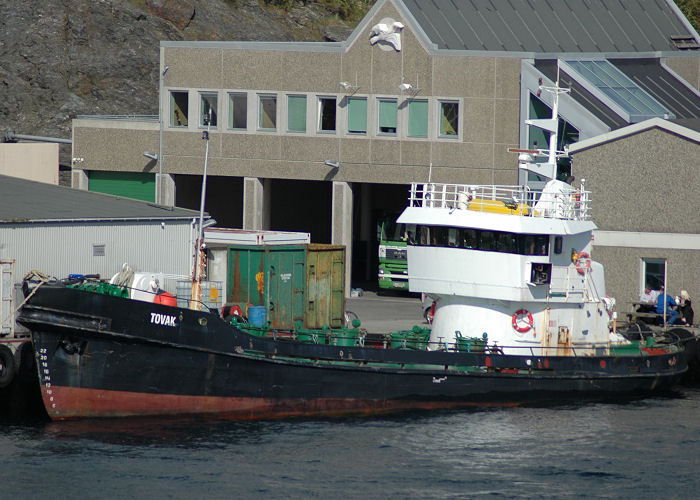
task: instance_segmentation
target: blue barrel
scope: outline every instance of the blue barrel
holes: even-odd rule
[[[265,326],[266,320],[266,310],[265,306],[250,306],[248,309],[248,321],[250,325],[261,327]]]

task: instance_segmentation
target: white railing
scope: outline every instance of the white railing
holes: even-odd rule
[[[589,206],[590,200],[590,192],[585,190],[583,186],[579,189],[562,183],[555,189],[533,190],[526,186],[475,185],[438,183],[412,183],[409,198],[409,206],[415,207],[456,209],[508,214],[532,217],[539,217],[575,220],[590,220]]]

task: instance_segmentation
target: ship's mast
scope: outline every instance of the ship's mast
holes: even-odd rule
[[[557,171],[557,158],[566,154],[562,151],[557,151],[558,137],[558,123],[559,95],[571,92],[569,88],[563,88],[559,86],[559,69],[557,66],[557,79],[554,86],[544,86],[540,79],[539,92],[545,91],[551,93],[553,97],[552,114],[550,118],[542,119],[533,119],[525,120],[525,124],[537,127],[550,133],[548,150],[517,150],[521,153],[520,162],[520,168],[550,179],[555,179]],[[547,163],[539,163],[535,161],[532,156],[533,154],[537,156],[547,155]]]
[[[192,275],[192,288],[191,293],[190,308],[196,310],[201,310],[202,302],[202,281],[204,270],[205,249],[203,240],[204,230],[203,219],[206,195],[207,170],[209,143],[209,135],[211,126],[212,110],[209,109],[207,130],[203,131],[202,138],[206,142],[205,151],[204,166],[200,199],[199,228],[198,237],[195,244],[195,258],[194,267]]]

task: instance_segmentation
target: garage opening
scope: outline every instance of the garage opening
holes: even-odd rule
[[[273,230],[285,231],[306,232],[310,233],[312,243],[331,243],[332,186],[330,182],[272,179],[270,183],[270,211],[269,228]]]
[[[375,291],[378,287],[378,225],[384,218],[391,218],[396,219],[407,206],[410,185],[406,184],[379,184],[357,183],[353,185],[353,205],[354,209],[353,226],[353,259],[352,276],[353,286],[357,286]]]
[[[241,228],[243,219],[243,179],[239,177],[217,176],[207,175],[207,181],[205,205],[204,209],[216,220],[218,227]],[[202,175],[175,175],[175,206],[199,211],[202,182]]]

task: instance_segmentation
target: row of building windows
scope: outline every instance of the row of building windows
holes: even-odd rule
[[[506,232],[437,226],[429,226],[417,225],[414,233],[411,226],[407,228],[407,241],[408,245],[449,247],[525,255],[547,256],[549,252],[549,235],[519,234]]]
[[[316,99],[316,133],[334,133],[340,129],[350,135],[363,135],[398,136],[398,118],[401,112],[407,122],[405,136],[419,138],[429,137],[430,112],[431,104],[435,107],[437,138],[456,138],[459,134],[459,100],[439,99],[432,102],[421,98],[408,98],[401,101],[392,97],[377,97],[373,99],[361,96],[328,96],[286,95],[281,97],[276,94],[256,94],[257,113],[253,115],[248,110],[251,100],[246,92],[231,92],[227,94],[228,117],[227,130],[239,130],[276,131],[281,127],[278,118],[280,108],[284,109],[286,122],[281,130],[291,133],[306,133],[308,125],[307,115],[309,99]],[[190,119],[189,91],[170,91],[170,127],[188,127]],[[198,126],[219,127],[218,93],[200,92]],[[376,116],[376,128],[372,129],[368,125],[368,116]],[[345,123],[339,124],[339,109],[344,109]],[[286,107],[279,106],[279,98],[286,98]],[[254,126],[249,123],[254,115],[256,119]]]

